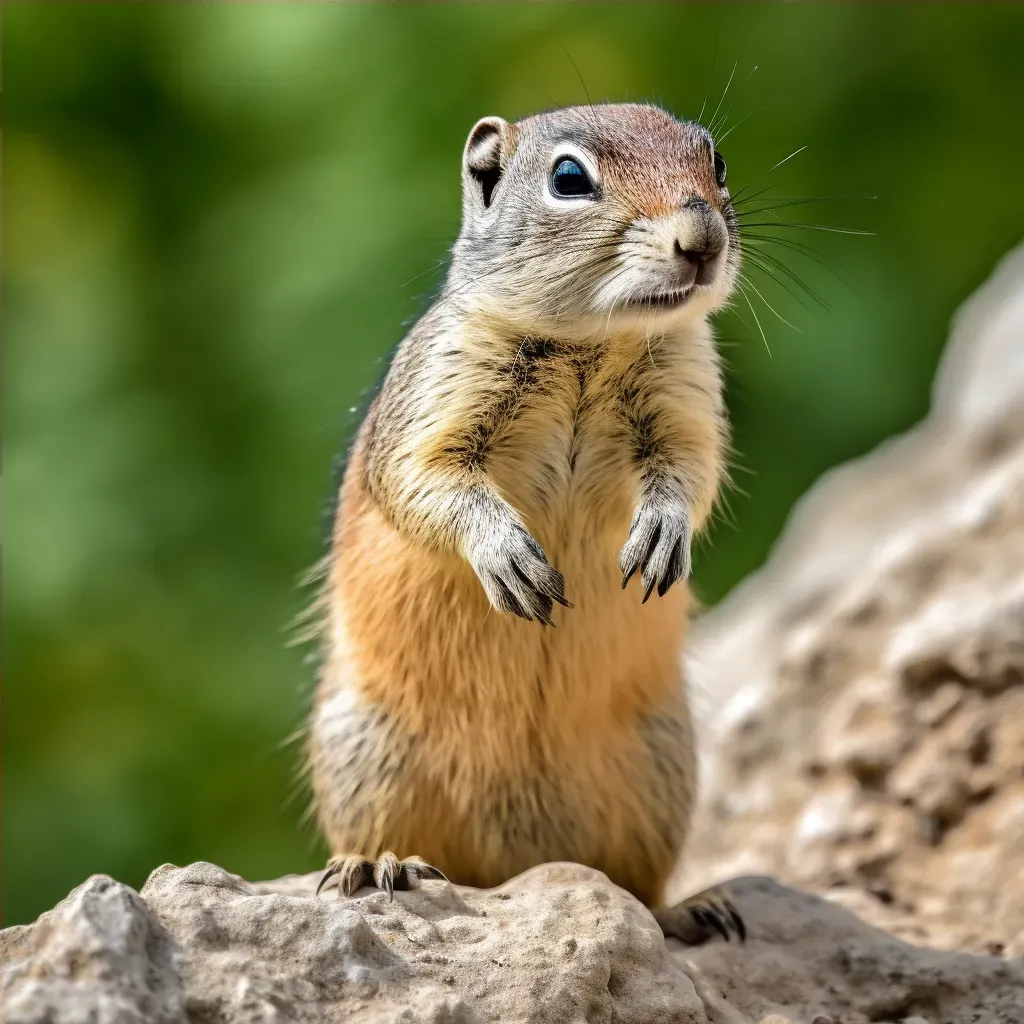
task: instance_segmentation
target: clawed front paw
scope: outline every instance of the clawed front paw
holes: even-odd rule
[[[553,625],[551,614],[554,602],[571,607],[564,595],[564,580],[562,574],[550,565],[542,549],[524,527],[515,525],[489,538],[469,555],[469,559],[492,605],[499,611],[510,612],[528,620],[536,620],[546,625]]]
[[[690,575],[690,550],[692,534],[688,509],[683,502],[671,499],[658,498],[645,500],[634,515],[628,540],[620,552],[619,566],[623,574],[623,589],[639,568],[644,592],[643,603],[647,601],[656,586],[659,596],[663,596],[674,583]]]

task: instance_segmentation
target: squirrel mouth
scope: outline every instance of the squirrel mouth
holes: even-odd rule
[[[672,309],[683,305],[689,300],[694,291],[694,285],[689,285],[685,287],[647,294],[628,301],[628,305],[633,307],[659,309]]]

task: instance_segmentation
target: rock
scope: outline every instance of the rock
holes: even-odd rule
[[[876,930],[830,902],[757,876],[735,880],[730,890],[750,929],[745,946],[716,943],[694,950],[664,939],[647,909],[597,871],[571,864],[543,865],[494,890],[475,890],[432,881],[393,898],[368,889],[342,900],[329,890],[317,898],[315,874],[253,884],[208,863],[160,867],[139,894],[103,876],[93,877],[34,925],[4,932],[4,1020],[21,1024],[180,1022],[235,1024],[354,1021],[432,1024],[600,1021],[676,1024],[796,1024],[816,1014],[854,1024],[928,1012],[943,1020],[998,1024],[1014,1022],[1024,987],[1024,963],[917,948]]]
[[[177,1024],[184,1019],[184,995],[181,972],[183,962],[180,951],[135,891],[104,876],[95,876],[77,888],[55,909],[41,916],[34,925],[9,928],[0,933],[0,958],[3,962],[3,1020],[8,1024]]]
[[[432,882],[388,900],[386,893],[365,891],[352,900],[337,899],[331,890],[315,897],[316,874],[253,885],[211,864],[200,863],[184,868],[158,867],[139,895],[103,876],[94,877],[35,925],[5,932],[4,1020],[12,1023],[176,1021],[276,1024],[287,1022],[383,1021],[405,1024],[475,1024],[487,1021],[516,1022],[617,1021],[641,1024],[706,1024],[707,1017],[686,974],[670,958],[657,923],[639,902],[595,871],[576,865],[545,865],[493,890],[478,891]]]
[[[829,900],[793,889],[765,877],[749,876],[729,883],[733,898],[748,924],[749,940],[745,946],[713,944],[691,951],[672,941],[673,955],[698,967],[703,982],[741,1019],[760,1020],[773,1013],[797,1024],[820,1016],[846,1024],[904,1020],[915,1015],[950,1024],[1019,1024],[1024,1006],[1024,961],[921,948],[902,941],[871,926]]]
[[[823,480],[800,505],[768,566],[697,626],[690,674],[707,694],[705,785],[677,894],[739,874],[728,887],[748,926],[749,942],[689,949],[664,939],[648,910],[598,872],[574,864],[544,864],[491,891],[433,882],[393,896],[363,890],[350,900],[316,894],[314,874],[252,884],[211,864],[157,868],[139,894],[105,876],[94,876],[36,923],[0,932],[4,1021],[10,1024],[274,1024],[347,1021],[453,1024],[599,1021],[694,1024],[1021,1024],[1024,1018],[1024,745],[1024,254],[1015,253],[961,315],[937,385],[933,413],[920,428]]]
[[[703,794],[685,864],[673,887],[680,894],[732,874],[757,871],[828,895],[902,937],[940,947],[1024,955],[1024,249],[1019,249],[960,312],[935,387],[932,413],[920,426],[866,457],[830,473],[800,502],[767,565],[696,625],[689,653],[690,675],[706,710]]]

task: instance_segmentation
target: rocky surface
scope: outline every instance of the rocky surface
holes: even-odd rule
[[[960,312],[934,390],[932,414],[917,429],[824,478],[797,507],[769,564],[699,623],[690,652],[690,676],[709,709],[703,797],[684,870],[676,883],[680,892],[732,874],[764,873],[829,895],[908,941],[948,948],[1024,956],[1024,248],[1010,255],[986,286]]]
[[[316,875],[299,876],[253,885],[213,865],[200,863],[185,868],[159,867],[140,894],[104,876],[95,876],[34,925],[3,932],[5,1024],[171,1024],[269,1024],[358,1021],[404,1024],[565,1024],[584,1021],[623,1024],[839,1024],[915,1020],[1009,1024],[1020,1019],[1024,962],[917,948],[874,929],[827,901],[756,876],[732,882],[733,894],[749,925],[745,946],[714,944],[695,950],[665,942],[647,909],[596,871],[572,864],[545,864],[494,890],[472,890],[434,881],[388,900],[386,893],[364,890],[350,901],[315,893]]]
[[[767,567],[699,624],[688,661],[705,712],[704,793],[677,894],[726,878],[750,931],[748,943],[687,948],[664,940],[647,910],[600,874],[576,865],[544,865],[490,891],[432,882],[394,897],[364,890],[349,901],[315,893],[315,875],[251,884],[211,864],[157,868],[140,893],[96,875],[35,923],[0,932],[5,1024],[272,1024],[349,1021],[455,1024],[494,1022],[687,1022],[701,1024],[1024,1024],[1024,623],[1024,254],[1014,253],[961,313],[936,387],[933,414],[913,432],[825,478],[800,505]]]
[[[371,1021],[434,1024],[473,1024],[485,1021],[518,1022],[618,1021],[639,1024],[695,1024],[708,1020],[687,976],[673,965],[656,922],[638,902],[597,873],[574,865],[544,865],[494,891],[459,890],[443,882],[427,883],[419,890],[396,893],[393,903],[380,891],[341,901],[330,892],[315,898],[316,875],[255,886],[213,865],[198,863],[182,869],[164,866],[153,873],[140,895],[108,878],[95,876],[31,928],[11,929],[5,936],[5,1024],[93,1022],[99,1024],[188,1021],[194,1024]]]

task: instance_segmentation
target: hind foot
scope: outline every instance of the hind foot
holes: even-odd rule
[[[652,913],[662,929],[664,935],[677,938],[689,945],[699,945],[718,935],[729,942],[733,933],[742,944],[746,938],[746,928],[742,918],[723,890],[716,888],[711,888],[688,898],[671,907],[653,909]]]
[[[392,901],[394,889],[405,890],[416,887],[420,879],[437,879],[448,881],[441,871],[416,856],[400,861],[392,852],[384,852],[375,863],[358,854],[337,854],[330,859],[326,870],[317,887],[316,894],[320,893],[327,881],[334,876],[339,876],[336,885],[340,896],[350,897],[360,888],[365,886],[387,891]]]

